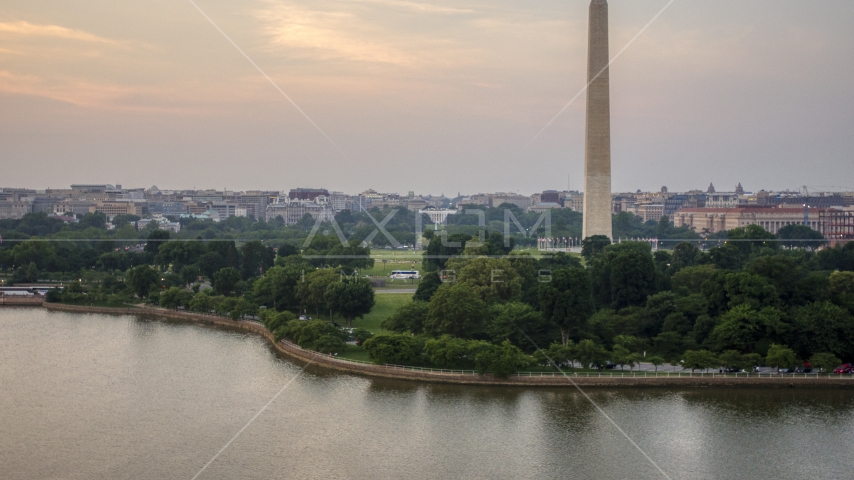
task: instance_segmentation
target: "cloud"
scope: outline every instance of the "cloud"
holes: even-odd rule
[[[351,0],[349,1],[364,3],[370,3],[411,10],[426,13],[453,14],[468,14],[475,12],[471,9],[463,9],[438,5],[407,1],[403,0]]]
[[[56,25],[36,25],[22,20],[17,22],[0,22],[0,33],[9,33],[18,35],[50,37],[76,40],[86,42],[116,44],[117,42],[80,30],[66,28]]]
[[[303,8],[298,6],[275,3],[268,8],[256,13],[256,17],[264,24],[263,31],[270,39],[273,46],[279,49],[286,48],[288,56],[303,56],[318,60],[340,59],[406,65],[410,64],[415,60],[412,56],[385,42],[368,39],[381,37],[353,31],[366,28],[354,14],[338,11],[322,11]]]

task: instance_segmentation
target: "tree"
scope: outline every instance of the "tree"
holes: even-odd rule
[[[424,346],[424,350],[431,363],[441,368],[474,368],[474,355],[469,355],[471,348],[471,341],[451,336],[446,334],[439,337],[427,340]]]
[[[241,276],[237,269],[233,267],[226,267],[215,273],[213,279],[213,285],[217,292],[224,295],[228,295],[234,292],[237,283],[241,281]]]
[[[499,302],[507,302],[521,299],[522,280],[507,259],[499,258],[475,258],[467,262],[465,266],[460,269],[457,282],[470,284],[485,303],[489,304]]]
[[[578,335],[587,323],[594,311],[590,278],[586,270],[578,267],[568,267],[553,271],[551,282],[540,284],[538,299],[543,317],[561,330],[562,344],[567,345],[571,336]]]
[[[274,264],[275,257],[275,253],[272,247],[266,247],[259,241],[251,241],[244,244],[241,248],[241,252],[243,261],[242,270],[242,275],[244,279],[248,279],[254,277],[262,275],[264,271]]]
[[[337,338],[342,343],[346,336],[343,331],[329,322],[318,320],[305,321],[295,320],[291,320],[283,327],[276,328],[277,335],[281,334],[291,339],[301,347],[317,350],[320,348],[327,348],[331,346],[338,346],[338,344],[330,341],[329,337]],[[275,319],[279,317],[272,317]]]
[[[475,356],[476,369],[480,375],[489,371],[496,377],[501,378],[505,378],[529,366],[531,362],[530,358],[508,340],[506,340],[499,346],[489,344],[478,350]]]
[[[835,367],[841,364],[841,360],[832,353],[823,352],[821,353],[817,353],[812,356],[809,361],[812,366],[819,369],[824,372],[832,372]]]
[[[331,354],[336,353],[342,350],[346,347],[345,343],[338,335],[323,335],[315,343],[315,350],[321,353]]]
[[[421,280],[413,297],[414,300],[425,301],[429,301],[430,299],[442,283],[440,278],[438,272],[428,272]]]
[[[557,370],[560,370],[561,366],[569,363],[571,369],[573,367],[571,362],[575,359],[576,353],[575,344],[571,340],[567,346],[560,343],[552,343],[547,350],[539,349],[535,351],[533,356],[539,365],[547,365],[551,366]]]
[[[670,262],[669,271],[673,273],[677,272],[686,267],[692,267],[696,265],[698,260],[702,256],[702,252],[692,243],[688,242],[682,242],[675,246]]]
[[[792,314],[798,332],[796,337],[802,344],[797,346],[800,353],[806,357],[809,353],[830,352],[842,358],[851,358],[854,354],[854,318],[847,310],[828,301],[812,303],[792,310]]]
[[[588,368],[592,365],[599,369],[604,365],[608,352],[600,345],[589,339],[584,339],[579,342],[576,347],[576,356],[583,368]]]
[[[142,265],[129,270],[127,279],[128,283],[135,294],[141,298],[147,297],[152,288],[158,286],[158,274],[153,268],[147,265]]]
[[[373,337],[375,335],[370,331],[363,328],[357,328],[352,332],[352,336],[356,343],[356,345],[361,347],[365,341]]]
[[[411,365],[417,363],[420,353],[418,343],[416,339],[410,335],[393,333],[391,334],[383,334],[377,335],[365,341],[362,347],[368,352],[369,356],[375,363],[381,364]]]
[[[381,328],[398,333],[409,332],[415,334],[419,334],[424,332],[424,326],[428,313],[430,305],[427,301],[414,300],[400,307],[389,317],[384,320],[381,324]]]
[[[581,256],[587,260],[591,259],[604,251],[605,247],[611,244],[610,238],[604,235],[593,235],[595,236],[588,237],[582,240],[582,249]]]
[[[195,265],[186,265],[180,270],[179,274],[182,279],[188,285],[197,282],[200,274],[200,269]]]
[[[721,365],[727,368],[737,368],[735,369],[749,368],[749,366],[745,366],[745,360],[744,356],[739,351],[735,350],[727,350],[719,355],[718,359]]]
[[[816,249],[827,243],[823,235],[819,232],[814,230],[807,225],[794,224],[787,225],[779,229],[777,236],[782,240],[782,244],[789,248],[805,248]]]
[[[449,334],[462,338],[470,338],[482,332],[487,309],[486,305],[472,286],[466,283],[445,283],[438,289],[431,300],[424,326],[426,332],[434,335]]]
[[[690,368],[692,373],[696,369],[708,369],[716,366],[718,361],[714,354],[706,350],[701,350],[697,351],[693,350],[687,350],[684,354],[683,368]]]
[[[214,274],[221,269],[227,267],[225,259],[219,252],[209,251],[200,256],[198,260],[198,265],[201,273],[211,279],[212,279]]]
[[[298,261],[294,262],[285,262],[269,269],[264,276],[253,283],[253,297],[258,304],[280,311],[287,308],[295,308],[299,303],[296,299],[296,292],[301,283],[307,276],[304,272],[313,270],[307,263]]]
[[[161,293],[159,300],[160,306],[170,309],[175,309],[180,306],[184,307],[188,307],[192,301],[194,297],[192,292],[175,287],[171,287]]]
[[[653,365],[654,365],[656,374],[659,366],[663,365],[665,363],[665,359],[663,357],[659,356],[651,356],[647,358],[647,361]]]
[[[656,272],[652,257],[649,252],[643,252],[634,249],[621,252],[610,261],[610,280],[612,307],[616,309],[632,306],[643,306],[648,296],[655,293]]]
[[[672,276],[672,287],[673,291],[684,295],[691,294],[700,294],[702,291],[702,284],[714,276],[717,270],[716,266],[711,264],[706,264],[690,267],[685,267],[681,269]]]
[[[205,292],[199,292],[193,296],[193,299],[189,303],[189,309],[192,311],[202,313],[209,313],[215,309],[216,303],[215,298]]]
[[[160,246],[161,245],[170,238],[170,233],[167,231],[158,229],[151,232],[148,236],[143,250],[147,253],[151,254],[152,256],[157,254]]]
[[[332,269],[318,269],[306,275],[304,280],[299,282],[296,287],[296,298],[300,301],[301,305],[314,307],[316,315],[319,316],[321,311],[327,307],[326,292],[329,285],[335,282],[339,282],[341,278],[339,273]],[[273,267],[276,269],[282,267]]]
[[[732,349],[748,353],[753,352],[758,341],[766,336],[770,326],[774,326],[780,320],[781,312],[770,307],[757,312],[748,305],[739,305],[726,313],[720,319],[718,324],[712,332],[710,339],[719,350]]]
[[[105,214],[101,212],[91,212],[85,214],[78,220],[78,225],[85,228],[89,228],[106,229],[106,221],[107,219]]]
[[[744,254],[749,254],[753,251],[762,248],[778,249],[779,247],[776,236],[758,225],[753,224],[744,227],[740,227],[733,229],[727,231],[727,242],[732,245]]]
[[[619,365],[622,371],[624,365],[628,363],[630,354],[629,350],[621,345],[614,345],[611,352],[611,361]]]
[[[728,304],[730,309],[739,305],[749,305],[752,309],[757,310],[761,308],[776,305],[779,301],[779,295],[776,288],[769,282],[764,277],[746,272],[729,273],[725,280],[725,288],[727,296],[729,300]]]
[[[486,322],[485,334],[496,344],[508,339],[516,345],[525,345],[530,349],[532,341],[539,344],[538,340],[548,340],[549,324],[543,318],[541,313],[529,305],[521,302],[511,302],[504,304],[496,304],[491,307],[489,313],[491,319]]]
[[[766,358],[766,365],[774,365],[778,374],[781,364],[788,368],[795,365],[796,357],[794,351],[782,345],[772,344],[768,351]]]
[[[335,282],[328,285],[325,294],[325,298],[328,306],[332,311],[341,315],[347,320],[348,327],[352,327],[352,320],[355,318],[360,318],[371,311],[375,303],[373,288],[368,280],[364,279],[351,280]]]

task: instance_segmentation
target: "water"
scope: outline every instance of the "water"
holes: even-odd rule
[[[0,313],[0,477],[11,479],[137,479],[192,478],[285,384],[301,372],[302,366],[280,357],[260,337],[190,325],[152,321],[133,317],[58,313],[32,308],[1,308]],[[491,388],[424,384],[357,377],[309,367],[211,463],[198,479],[341,478],[389,479],[528,478],[637,479],[665,478],[575,389]],[[673,479],[840,479],[854,476],[854,390],[623,390],[589,390],[592,399]]]

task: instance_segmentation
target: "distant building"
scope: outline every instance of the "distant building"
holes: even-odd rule
[[[419,211],[425,209],[429,206],[428,202],[420,196],[418,197],[414,197],[409,199],[407,203],[407,209],[411,211]]]
[[[98,212],[103,213],[109,218],[119,215],[132,215],[143,216],[148,214],[148,204],[144,201],[99,201],[89,207],[89,212],[92,213]]]
[[[555,202],[542,202],[531,206],[527,208],[527,212],[542,213],[549,210],[556,209],[560,209],[562,208],[560,204]]]
[[[25,215],[32,212],[33,203],[29,201],[11,200],[7,200],[5,201],[0,201],[0,219],[20,219]]]
[[[831,246],[841,243],[846,243],[854,240],[854,208],[850,207],[834,207],[820,210],[819,217],[819,230],[830,242]]]
[[[553,190],[546,190],[540,194],[539,202],[548,203],[554,203],[556,204],[560,202],[560,192]]]
[[[782,228],[788,225],[805,224],[805,217],[804,208],[741,207],[731,208],[710,208],[683,208],[676,212],[673,219],[675,227],[688,227],[698,232],[705,231],[712,233],[731,230],[749,225],[758,225],[770,232],[776,234]],[[806,223],[810,227],[816,230],[820,229],[818,209],[808,209]]]
[[[348,209],[352,209],[352,204],[348,205],[350,200],[350,196],[345,194],[342,192],[337,192],[333,191],[329,196],[329,205],[331,209],[335,212],[339,212]]]
[[[297,188],[295,189],[291,189],[288,196],[292,200],[306,200],[313,201],[316,197],[321,195],[329,197],[329,193],[326,189],[304,188]]]
[[[268,222],[281,216],[286,225],[292,225],[298,223],[306,214],[310,214],[315,220],[330,221],[334,218],[334,211],[325,204],[325,198],[318,196],[314,200],[323,200],[322,204],[313,201],[297,200],[293,200],[281,203],[277,203],[268,205],[266,211],[266,218]]]
[[[530,197],[511,193],[496,193],[491,196],[491,201],[489,205],[493,207],[498,207],[503,204],[512,204],[524,210],[531,206],[531,201]]]
[[[658,222],[664,216],[665,204],[663,203],[641,203],[636,206],[635,216],[636,215],[641,218],[643,222],[651,221]]]

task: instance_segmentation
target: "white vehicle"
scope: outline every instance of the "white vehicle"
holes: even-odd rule
[[[421,277],[419,271],[409,270],[395,270],[390,273],[390,278],[395,279],[420,279]]]

